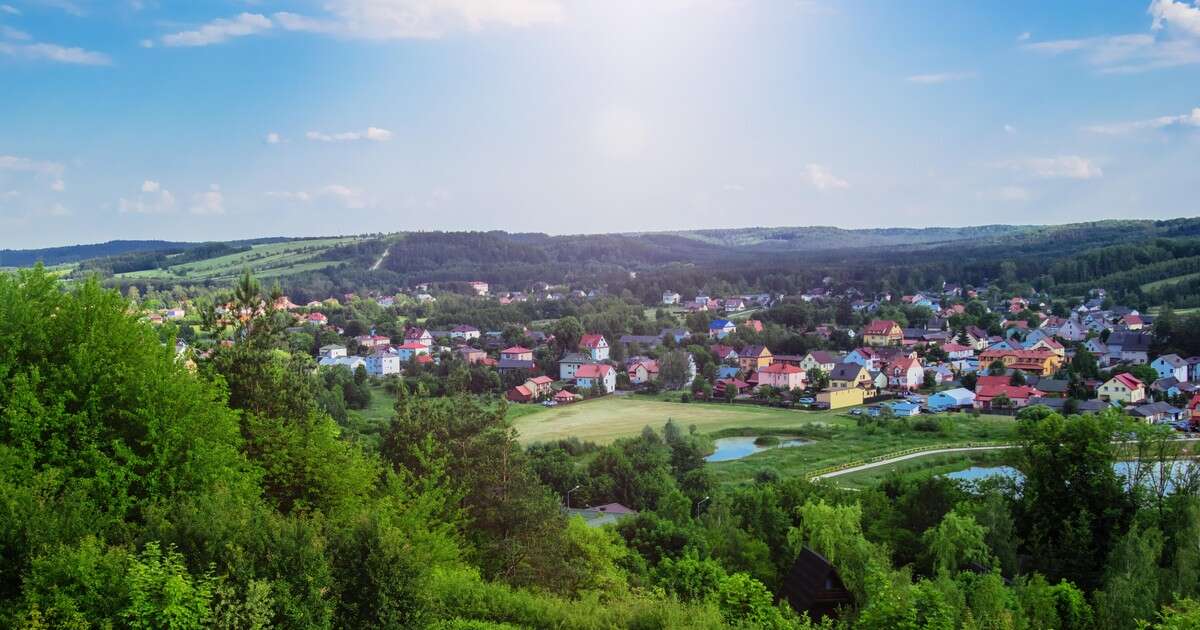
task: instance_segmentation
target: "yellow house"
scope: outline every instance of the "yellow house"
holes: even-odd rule
[[[741,369],[746,372],[756,371],[764,367],[771,365],[773,361],[773,354],[764,346],[745,346],[738,354],[738,362]]]
[[[863,331],[863,340],[869,346],[899,345],[903,339],[903,330],[896,321],[889,320],[872,320]]]
[[[1114,376],[1098,388],[1097,392],[1098,398],[1108,401],[1115,401],[1126,405],[1139,403],[1145,400],[1145,385],[1130,373],[1122,373]]]
[[[816,398],[818,402],[828,406],[829,410],[855,406],[863,404],[864,398],[864,391],[857,387],[850,387],[848,388],[832,388],[824,390],[818,393]]]
[[[838,365],[829,373],[831,389],[842,389],[854,387],[858,387],[873,388],[872,379],[869,371],[863,366],[857,363],[846,362]]]

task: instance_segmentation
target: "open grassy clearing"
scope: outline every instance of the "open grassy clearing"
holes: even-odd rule
[[[157,269],[118,274],[120,278],[165,279],[177,278],[191,280],[221,280],[234,278],[246,268],[250,269],[260,278],[268,278],[318,269],[338,264],[338,261],[319,261],[314,259],[330,249],[359,239],[355,237],[312,239],[255,245],[250,250],[195,262],[172,266],[165,269]]]
[[[864,488],[874,486],[892,473],[907,474],[917,473],[931,476],[944,475],[976,466],[996,466],[1012,464],[1014,454],[1011,450],[999,449],[995,451],[981,451],[943,454],[908,460],[859,472],[824,480],[820,482],[846,488]]]
[[[853,425],[851,417],[840,413],[803,411],[748,405],[734,405],[722,403],[673,403],[634,395],[613,396],[550,408],[528,405],[515,405],[509,409],[525,407],[534,411],[520,410],[513,418],[523,443],[554,440],[573,436],[599,443],[608,443],[620,437],[635,435],[648,425],[659,429],[670,419],[684,426],[695,425],[699,431],[706,433],[741,427],[752,427],[775,430],[800,428],[811,424]]]
[[[1200,278],[1200,271],[1192,273],[1166,278],[1142,284],[1140,288],[1144,291],[1149,291],[1169,285]]]
[[[810,471],[920,447],[961,444],[968,442],[993,442],[1010,440],[1013,436],[1015,424],[1011,418],[994,416],[975,417],[967,414],[951,414],[939,417],[951,420],[947,432],[891,429],[877,426],[860,427],[856,424],[844,423],[829,430],[811,430],[807,436],[813,440],[811,444],[790,448],[770,449],[739,460],[709,464],[709,469],[719,483],[736,484],[751,482],[760,471],[771,469],[785,477],[806,474]],[[866,478],[880,468],[862,472]],[[912,465],[920,465],[921,458],[917,458]],[[881,467],[885,474],[888,467]]]

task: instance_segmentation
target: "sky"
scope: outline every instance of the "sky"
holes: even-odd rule
[[[121,239],[210,240],[440,229],[534,231],[555,234],[732,227],[826,225],[856,227],[1061,223],[1109,218],[1163,218],[1199,215],[1200,0],[940,2],[925,1],[743,0],[0,0],[0,248],[27,248]]]

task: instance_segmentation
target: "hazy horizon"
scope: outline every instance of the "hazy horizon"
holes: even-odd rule
[[[568,234],[827,225],[844,228],[1055,224],[1106,219],[1155,219],[1194,215],[1194,167],[1200,142],[1200,6],[1183,0],[1155,0],[1096,8],[1092,2],[940,3],[896,4],[824,0],[760,3],[720,0],[590,3],[567,0],[222,0],[178,6],[140,0],[0,0],[0,218],[0,248],[24,249],[119,240],[195,241],[419,230],[492,230]]]

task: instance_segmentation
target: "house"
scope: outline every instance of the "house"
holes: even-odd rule
[[[1200,382],[1200,356],[1192,356],[1185,359],[1188,365],[1188,377],[1187,381],[1195,381]]]
[[[477,296],[486,296],[489,292],[489,284],[481,281],[472,281],[467,283]]]
[[[588,355],[577,353],[568,353],[561,358],[559,362],[560,372],[560,380],[573,380],[577,371],[582,366],[597,363]]]
[[[719,344],[715,344],[709,348],[717,361],[724,363],[735,363],[739,361],[739,353],[732,347]]]
[[[740,367],[736,366],[718,366],[716,372],[716,379],[725,379],[734,378],[740,375],[741,371]]]
[[[679,293],[672,291],[664,291],[662,295],[662,303],[665,305],[679,305],[681,297]]]
[[[319,348],[319,356],[324,357],[332,358],[347,357],[347,350],[345,346],[338,344],[329,344]]]
[[[341,356],[339,357],[324,357],[319,360],[319,365],[323,367],[330,366],[342,366],[354,373],[361,365],[365,370],[366,360],[360,356]]]
[[[1061,358],[1065,358],[1065,347],[1058,341],[1050,337],[1043,337],[1039,339],[1031,341],[1029,337],[1027,337],[1024,345],[1024,349],[1029,350],[1044,350],[1049,351]]]
[[[940,347],[946,354],[948,359],[953,360],[969,359],[974,356],[974,348],[956,343],[946,343]]]
[[[511,359],[507,359],[501,358],[496,364],[497,369],[501,372],[524,371],[532,371],[536,369],[536,364],[533,360]]]
[[[452,339],[467,341],[480,338],[481,333],[479,329],[473,326],[467,325],[460,325],[451,329],[449,336]]]
[[[390,337],[371,334],[372,335],[363,335],[357,336],[353,339],[359,347],[369,351],[378,348],[386,347],[391,345],[391,341]]]
[[[990,348],[979,355],[980,365],[989,366],[996,361],[1001,361],[1008,369],[1016,369],[1042,376],[1050,376],[1062,365],[1062,357],[1049,350],[1010,350]]]
[[[523,385],[533,394],[534,398],[540,398],[549,395],[553,392],[552,387],[553,379],[547,376],[538,376],[527,379]]]
[[[637,357],[626,362],[626,372],[631,384],[638,385],[657,380],[659,373],[659,361],[643,357]]]
[[[372,376],[385,376],[400,373],[400,366],[401,360],[398,355],[382,350],[378,350],[366,358],[365,364],[367,373]]]
[[[1165,402],[1155,402],[1134,407],[1128,410],[1129,415],[1147,422],[1154,423],[1174,422],[1182,418],[1185,412]]]
[[[1047,396],[1065,397],[1068,392],[1070,385],[1070,380],[1062,379],[1038,378],[1035,383],[1030,383],[1035,386]]]
[[[558,404],[567,404],[575,402],[582,399],[580,395],[566,390],[562,390],[553,395],[552,400]]]
[[[1200,393],[1198,393],[1193,395],[1185,407],[1184,416],[1193,420],[1193,425],[1200,420]]]
[[[660,338],[664,339],[669,336],[673,338],[676,343],[679,343],[690,336],[690,331],[684,328],[663,328],[659,334]]]
[[[859,364],[868,369],[877,369],[879,366],[878,357],[874,349],[865,347],[861,347],[854,350],[847,354],[845,361]]]
[[[816,397],[817,402],[831,410],[855,406],[862,405],[864,401],[864,390],[858,387],[853,387],[833,388],[831,387],[818,393]]]
[[[924,372],[920,360],[915,358],[903,357],[888,364],[885,370],[888,380],[888,387],[895,389],[915,390],[923,384]]]
[[[1170,378],[1172,377],[1181,382],[1188,380],[1188,362],[1176,354],[1167,354],[1159,357],[1153,361],[1150,365],[1157,372],[1160,379]]]
[[[1073,317],[1067,320],[1058,327],[1056,335],[1065,340],[1075,342],[1081,341],[1085,339],[1088,331],[1084,325],[1077,319]]]
[[[618,341],[622,345],[627,347],[634,344],[647,348],[655,348],[662,344],[662,337],[653,335],[633,335],[627,334],[620,337]]]
[[[805,355],[799,366],[807,371],[815,369],[820,369],[827,374],[831,372],[841,362],[843,358],[827,351],[813,351]]]
[[[1143,318],[1137,312],[1133,312],[1123,316],[1119,322],[1128,330],[1135,331],[1142,330],[1144,326]]]
[[[770,351],[767,347],[759,345],[751,345],[743,348],[737,355],[740,368],[747,372],[757,370],[770,365],[773,361],[773,357]]]
[[[404,339],[405,343],[418,343],[427,347],[432,346],[433,338],[429,331],[423,328],[417,327],[411,327],[405,330]]]
[[[533,392],[529,388],[524,385],[518,385],[506,392],[505,396],[509,401],[517,403],[526,403],[531,402],[534,398]]]
[[[399,361],[406,362],[419,355],[425,354],[429,354],[430,350],[428,347],[416,342],[408,342],[396,347],[396,354]]]
[[[882,390],[888,388],[888,377],[885,371],[881,369],[877,370],[869,370],[872,385],[875,390]]]
[[[461,359],[468,364],[484,363],[487,358],[487,353],[483,350],[464,345],[460,347],[456,350]],[[407,342],[406,346],[410,344],[417,345],[422,345],[418,342]]]
[[[739,325],[739,330],[746,332],[761,333],[764,329],[763,323],[759,320],[755,319],[750,319],[743,322]]]
[[[1173,377],[1156,379],[1150,386],[1151,391],[1159,395],[1159,397],[1173,398],[1180,395],[1183,391],[1178,380]]]
[[[1152,338],[1151,334],[1147,332],[1127,331],[1119,331],[1111,333],[1107,342],[1109,353],[1110,362],[1121,362],[1135,364],[1144,364],[1148,362],[1148,354]]]
[[[862,332],[864,342],[869,346],[878,346],[895,345],[900,344],[903,339],[903,331],[899,324],[891,320],[872,320]]]
[[[976,393],[964,388],[956,388],[935,393],[929,396],[927,402],[928,408],[935,409],[946,410],[968,408],[974,405]]]
[[[519,346],[513,346],[508,348],[501,350],[500,354],[501,360],[533,361],[533,350]]]
[[[580,389],[589,389],[599,386],[606,394],[615,391],[616,385],[615,371],[611,365],[592,363],[579,366],[574,375],[576,387]]]
[[[852,387],[858,387],[862,388],[873,389],[870,373],[866,368],[857,363],[845,362],[836,366],[829,372],[830,388],[837,389]]]
[[[1021,408],[1029,405],[1030,399],[1043,397],[1043,392],[1032,386],[1015,386],[1009,384],[1009,376],[981,376],[978,380],[975,391],[974,408],[979,409],[993,409],[995,399],[1003,397],[1008,401],[1007,408]]]
[[[768,386],[783,390],[789,390],[804,387],[805,371],[801,368],[792,365],[782,364],[772,364],[757,371],[759,387]]]
[[[797,555],[780,589],[780,595],[791,605],[793,610],[799,613],[807,613],[810,618],[819,624],[823,618],[838,616],[838,608],[848,608],[854,603],[854,597],[842,582],[837,571],[829,561],[808,547],[803,547]]]
[[[745,302],[740,298],[727,298],[724,302],[724,310],[729,313],[740,311],[746,308]]]
[[[1130,373],[1120,373],[1111,378],[1098,388],[1098,398],[1108,402],[1118,402],[1126,405],[1130,405],[1142,402],[1146,399],[1145,385]]]
[[[893,415],[899,417],[911,417],[919,415],[920,411],[920,405],[907,401],[900,400],[896,401],[890,401],[882,404],[891,411]]]
[[[735,378],[718,379],[714,386],[714,395],[718,397],[724,397],[727,389],[732,388],[736,395],[741,395],[752,386],[749,383]]]
[[[709,336],[718,340],[723,339],[736,331],[736,326],[731,321],[724,319],[718,319],[710,322],[708,329]]]
[[[594,361],[603,361],[609,359],[609,345],[602,334],[594,333],[590,333],[582,336],[579,345],[580,352],[590,355]]]

